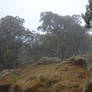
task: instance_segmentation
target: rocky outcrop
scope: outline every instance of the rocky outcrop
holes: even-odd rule
[[[3,77],[15,71],[14,69],[6,69],[0,72],[0,79],[1,81]]]
[[[57,63],[61,62],[61,59],[57,57],[43,57],[35,64],[44,64],[53,63]]]
[[[72,62],[73,65],[82,66],[83,67],[87,66],[87,61],[84,59],[80,58]]]

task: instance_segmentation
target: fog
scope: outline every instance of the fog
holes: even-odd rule
[[[3,17],[7,15],[18,16],[19,16],[25,19],[25,27],[36,30],[37,26],[39,25],[40,13],[46,11],[51,11],[57,13],[61,15],[67,15],[80,14],[85,12],[85,10],[86,12],[85,7],[88,1],[86,0],[0,0],[1,1],[0,4],[0,17]]]

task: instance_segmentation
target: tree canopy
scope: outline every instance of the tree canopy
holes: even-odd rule
[[[92,26],[92,0],[88,0],[88,3],[90,4],[86,5],[86,10],[85,14],[82,15],[84,20],[86,24],[87,29],[88,28],[91,28]]]
[[[51,12],[42,12],[40,16],[40,24],[37,31],[34,31],[24,27],[24,23],[25,21],[24,19],[17,16],[16,17],[12,16],[6,16],[0,19],[0,69],[3,68],[12,68],[17,66],[18,65],[31,62],[35,62],[41,58],[42,57],[58,57],[62,59],[75,55],[90,53],[92,52],[92,44],[91,40],[92,38],[90,34],[85,31],[85,27],[81,26],[81,17],[82,16],[78,15],[68,16],[70,15],[64,16]]]

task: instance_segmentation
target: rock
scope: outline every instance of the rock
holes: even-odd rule
[[[14,70],[12,69],[8,70],[10,69],[6,69],[1,72],[0,73],[0,80],[5,76],[10,73],[14,72]]]
[[[87,66],[87,63],[85,59],[79,58],[81,59],[78,59],[72,62],[72,64],[79,66],[83,66],[81,67]]]

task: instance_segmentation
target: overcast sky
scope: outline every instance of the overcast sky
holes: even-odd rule
[[[39,25],[40,13],[46,11],[51,11],[55,13],[57,13],[61,15],[67,15],[80,14],[85,12],[85,7],[88,1],[89,0],[0,0],[0,17],[3,17],[7,15],[18,16],[25,19],[25,27],[36,30],[37,26]]]

